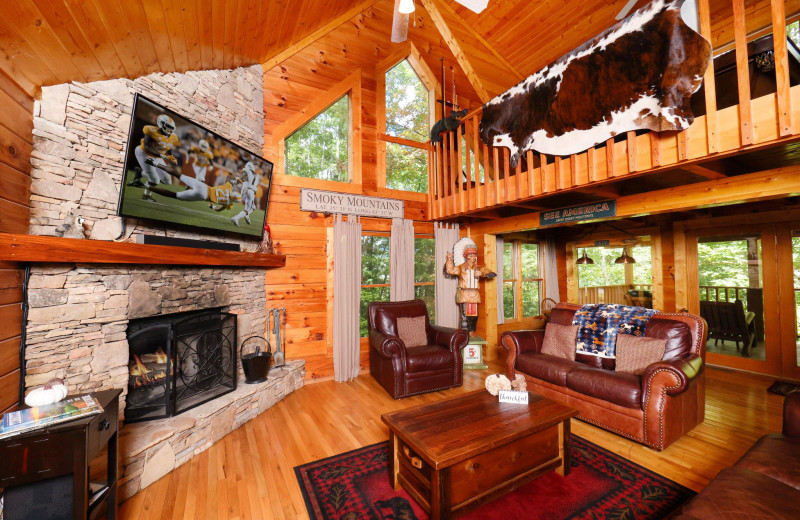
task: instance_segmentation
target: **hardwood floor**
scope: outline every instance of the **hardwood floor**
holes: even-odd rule
[[[332,381],[310,384],[292,394],[261,415],[230,434],[209,449],[147,488],[120,506],[120,518],[127,520],[150,519],[220,520],[225,519],[284,519],[307,518],[305,507],[293,470],[295,466],[388,439],[388,431],[379,418],[382,413],[443,398],[483,387],[483,379],[491,373],[502,372],[500,364],[490,363],[490,369],[467,371],[461,388],[394,401],[365,371],[353,382],[339,384]],[[722,469],[731,465],[764,433],[780,431],[783,397],[765,392],[773,378],[709,368],[707,372],[706,421],[660,454],[626,439],[577,420],[571,424],[574,433],[695,490],[700,490]]]

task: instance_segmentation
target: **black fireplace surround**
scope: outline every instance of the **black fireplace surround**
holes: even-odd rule
[[[127,332],[129,348],[129,378],[125,414],[126,422],[135,422],[170,417],[202,404],[236,389],[236,315],[216,309],[208,309],[139,319],[130,321]]]

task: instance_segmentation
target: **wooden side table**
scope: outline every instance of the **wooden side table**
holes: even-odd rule
[[[0,488],[4,488],[4,520],[59,520],[63,519],[84,520],[96,518],[104,511],[109,520],[115,520],[117,515],[118,422],[120,389],[96,392],[92,394],[104,409],[103,413],[63,423],[0,440]],[[90,489],[89,465],[107,445],[107,478],[93,493]],[[105,510],[100,504],[108,504]]]

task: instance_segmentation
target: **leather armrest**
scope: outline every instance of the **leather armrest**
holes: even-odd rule
[[[433,325],[431,323],[430,328],[429,341],[432,341],[432,344],[442,346],[447,348],[453,352],[458,352],[468,344],[469,336],[468,332],[464,330]]]
[[[544,330],[520,330],[518,331],[507,331],[502,334],[500,340],[501,344],[508,352],[506,363],[506,376],[513,381],[515,377],[515,366],[516,358],[521,354],[525,352],[540,352],[544,336]]]
[[[652,392],[657,392],[661,389],[666,389],[667,395],[676,395],[685,391],[693,379],[701,372],[703,365],[703,361],[701,357],[696,355],[692,355],[684,358],[662,361],[652,364],[645,370],[642,379],[642,385],[646,390],[644,395],[648,395]]]
[[[387,336],[377,331],[373,330],[369,334],[369,339],[370,347],[374,349],[385,357],[390,358],[400,356],[405,349],[405,345],[399,337],[393,336]]]
[[[800,437],[800,391],[793,391],[787,395],[784,402],[783,417],[783,434],[792,437]]]

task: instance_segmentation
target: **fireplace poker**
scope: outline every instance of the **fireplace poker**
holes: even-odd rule
[[[273,314],[275,335],[276,345],[276,351],[274,357],[274,363],[276,367],[280,367],[285,365],[284,353],[282,349],[281,335],[280,324],[280,319],[281,309],[277,308]],[[285,309],[283,309],[284,313],[285,316]]]

